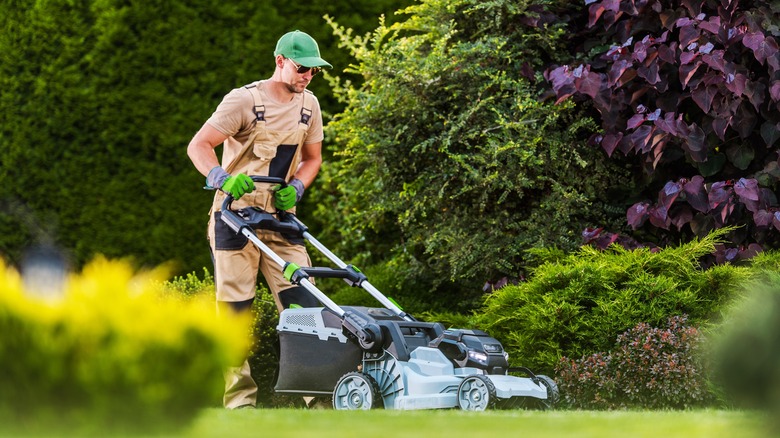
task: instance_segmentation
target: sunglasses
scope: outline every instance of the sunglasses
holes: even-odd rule
[[[297,73],[302,74],[303,74],[311,70],[312,77],[313,76],[317,74],[321,71],[321,68],[317,67],[306,67],[298,64],[288,58],[284,58],[290,61],[296,69]]]

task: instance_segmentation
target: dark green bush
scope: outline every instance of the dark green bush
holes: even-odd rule
[[[687,324],[687,317],[675,316],[668,319],[663,327],[657,328],[645,323],[640,323],[617,337],[613,351],[600,352],[577,359],[563,357],[556,368],[556,382],[560,391],[563,404],[571,408],[586,409],[609,409],[632,408],[659,409],[667,408],[680,409],[711,405],[716,399],[711,391],[702,356],[701,334],[698,329]]]

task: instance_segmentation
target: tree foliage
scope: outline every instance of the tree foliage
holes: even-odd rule
[[[408,18],[393,25],[382,25],[372,33],[361,37],[334,26],[359,62],[353,69],[365,78],[361,86],[336,86],[338,96],[348,105],[328,126],[335,157],[325,176],[325,190],[331,201],[323,203],[315,216],[319,221],[348,223],[346,229],[329,229],[350,253],[372,255],[365,260],[397,266],[398,288],[420,290],[423,285],[455,295],[454,281],[474,292],[487,280],[522,276],[523,251],[535,246],[554,245],[569,249],[578,246],[583,226],[611,219],[603,207],[611,201],[604,188],[630,186],[621,167],[604,163],[597,150],[587,147],[582,140],[596,128],[569,105],[556,106],[539,99],[546,86],[540,74],[562,44],[563,30],[550,21],[545,9],[555,2],[459,1],[428,0],[405,10]]]
[[[570,49],[577,60],[550,70],[547,75],[560,103],[574,96],[590,103],[599,112],[602,131],[591,139],[611,155],[616,152],[638,157],[648,177],[644,197],[627,210],[627,221],[633,229],[654,228],[662,235],[703,236],[712,229],[736,224],[745,226],[731,238],[735,243],[746,246],[752,242],[775,245],[780,227],[780,209],[776,195],[780,174],[777,151],[780,123],[780,51],[780,9],[775,2],[763,1],[752,2],[719,0],[693,1],[648,0],[630,1],[599,0],[586,2],[586,19],[572,22],[571,30],[579,37]]]

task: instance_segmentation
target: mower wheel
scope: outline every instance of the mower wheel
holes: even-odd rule
[[[541,385],[545,387],[547,391],[547,400],[540,400],[543,409],[553,409],[560,399],[560,394],[557,385],[553,379],[545,375],[535,375]]]
[[[358,372],[349,372],[340,378],[333,392],[333,407],[337,410],[367,410],[382,407],[382,399],[379,395],[378,383],[371,376]]]
[[[476,374],[466,377],[460,384],[457,391],[458,399],[458,404],[461,409],[471,411],[483,411],[492,407],[496,402],[496,389],[494,384],[487,376]]]

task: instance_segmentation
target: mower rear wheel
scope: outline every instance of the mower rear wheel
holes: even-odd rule
[[[476,374],[466,377],[460,384],[458,390],[458,404],[461,409],[471,411],[483,411],[487,409],[492,408],[496,401],[496,389],[494,384],[487,376]]]
[[[382,399],[379,395],[378,383],[370,376],[359,372],[349,372],[340,378],[333,392],[333,407],[337,410],[367,410],[382,407]]]

